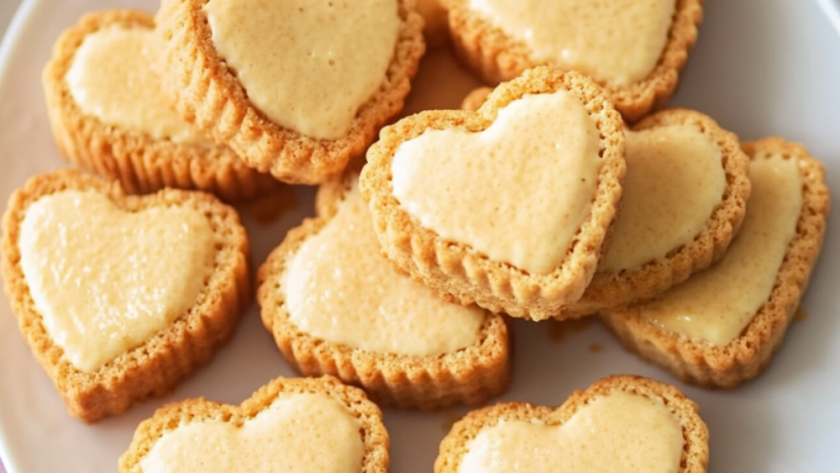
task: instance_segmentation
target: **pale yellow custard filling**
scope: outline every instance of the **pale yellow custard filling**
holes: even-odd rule
[[[335,0],[331,1],[291,0],[278,1],[252,0],[210,0],[204,7],[212,33],[212,42],[219,55],[234,72],[245,90],[251,103],[275,123],[310,137],[321,139],[337,139],[347,134],[360,107],[372,97],[385,82],[387,70],[394,54],[401,23],[396,0]]]
[[[190,423],[164,434],[140,463],[143,473],[183,473],[187,472],[220,473],[308,473],[312,472],[331,473],[358,473],[361,469],[364,452],[364,446],[360,433],[361,423],[344,404],[323,393],[287,394],[279,398],[268,408],[239,427],[219,419]]]
[[[475,307],[466,307],[445,302],[428,288],[413,281],[409,277],[395,273],[389,262],[382,256],[367,206],[355,183],[339,205],[337,213],[320,232],[305,241],[292,259],[283,278],[286,306],[292,323],[305,332],[322,339],[369,351],[422,356],[436,356],[480,343],[480,329],[485,317],[483,311]]]
[[[560,266],[580,229],[590,214],[601,164],[599,156],[599,131],[582,102],[569,92],[558,91],[550,94],[526,95],[501,109],[492,125],[480,133],[471,133],[456,129],[426,131],[421,135],[400,145],[393,159],[393,192],[402,207],[425,227],[433,230],[446,240],[465,243],[494,260],[502,261],[534,274],[547,274]]]
[[[72,63],[66,75],[66,80],[71,96],[83,113],[96,117],[105,124],[147,134],[156,139],[169,139],[175,142],[205,144],[210,143],[182,120],[162,97],[160,79],[152,68],[150,54],[154,55],[154,32],[151,28],[110,25],[86,36],[73,58]]]
[[[711,268],[692,276],[689,280],[666,293],[662,298],[641,306],[640,310],[643,316],[671,331],[718,345],[728,344],[739,336],[771,294],[779,268],[783,261],[790,241],[794,238],[802,204],[802,180],[796,161],[775,157],[753,160],[750,165],[752,191],[741,230],[721,261]]]
[[[666,256],[670,251],[692,242],[699,233],[703,231],[714,209],[721,203],[726,185],[726,178],[720,148],[712,139],[697,128],[689,125],[672,125],[639,131],[625,131],[627,168],[621,209],[613,228],[613,237],[599,270],[614,271],[638,268],[646,263]]]
[[[175,207],[156,207],[133,213],[123,211],[104,195],[92,191],[84,192],[68,190],[41,198],[27,208],[20,235],[21,267],[36,308],[42,317],[44,327],[54,342],[64,350],[64,355],[79,371],[93,372],[122,354],[143,343],[181,316],[195,303],[214,264],[214,235],[207,220],[202,213],[191,209]]]
[[[536,61],[547,62],[568,70],[576,70],[616,86],[625,86],[646,79],[656,66],[666,44],[676,5],[676,0],[469,0],[469,6],[513,38],[527,45]]]
[[[675,416],[660,399],[652,399],[639,395],[617,391],[596,398],[581,408],[564,424],[557,426],[547,425],[535,419],[529,422],[520,420],[502,421],[495,425],[481,430],[469,443],[458,469],[459,473],[524,473],[543,472],[566,473],[675,473],[679,472],[684,443],[681,425]]]

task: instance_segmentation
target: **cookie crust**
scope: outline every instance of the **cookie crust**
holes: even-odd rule
[[[578,410],[598,397],[619,391],[643,396],[652,399],[661,399],[682,426],[684,442],[680,473],[705,473],[708,462],[708,443],[709,433],[706,425],[700,417],[698,405],[689,399],[676,387],[641,377],[619,375],[601,379],[582,391],[575,391],[558,409],[519,402],[502,403],[472,412],[456,423],[440,444],[440,450],[434,466],[435,473],[457,473],[461,462],[468,449],[469,443],[484,429],[495,425],[501,421],[529,421],[536,419],[548,425],[561,425],[567,422]]]
[[[280,395],[322,393],[328,395],[347,407],[361,423],[360,431],[364,450],[360,473],[386,473],[390,461],[388,452],[390,438],[384,425],[380,409],[365,396],[364,392],[359,389],[341,384],[336,378],[325,376],[320,378],[299,378],[293,379],[277,378],[259,389],[239,406],[209,401],[202,398],[193,398],[167,405],[157,410],[152,417],[143,421],[135,431],[131,444],[119,459],[119,473],[142,473],[141,462],[162,436],[186,424],[217,420],[240,426],[270,406]]]
[[[106,124],[97,117],[83,113],[70,92],[66,76],[72,65],[75,55],[85,38],[103,28],[113,25],[154,29],[154,18],[147,13],[137,10],[107,10],[86,15],[74,26],[64,32],[54,45],[52,57],[41,74],[51,127],[60,152],[67,160],[105,177],[120,180],[122,186],[128,193],[151,193],[166,187],[203,190],[214,194],[227,201],[251,200],[265,194],[278,187],[280,183],[270,176],[251,169],[228,147],[209,144],[180,143],[167,139],[158,139],[142,132]]]
[[[264,326],[272,335],[280,351],[294,368],[307,377],[328,374],[338,377],[345,383],[361,386],[376,403],[400,408],[431,411],[462,403],[477,405],[504,391],[509,384],[511,368],[509,330],[502,316],[487,312],[480,330],[480,339],[477,344],[443,355],[417,356],[378,352],[352,348],[342,344],[321,339],[302,331],[292,322],[283,297],[282,276],[291,260],[306,240],[321,231],[336,214],[338,205],[343,199],[356,175],[355,171],[349,170],[342,177],[321,185],[316,200],[317,218],[306,219],[300,226],[290,231],[282,243],[273,251],[258,273],[258,297]]]
[[[787,329],[793,320],[801,299],[807,288],[812,270],[821,249],[830,205],[830,197],[825,182],[824,166],[799,143],[790,143],[777,136],[742,144],[745,153],[755,160],[777,155],[797,162],[803,181],[802,193],[803,205],[797,222],[795,235],[789,244],[782,264],[777,273],[772,292],[739,337],[726,345],[716,345],[667,331],[642,317],[638,305],[602,312],[601,318],[627,348],[638,353],[641,357],[661,366],[683,381],[709,388],[732,388],[760,374],[768,367],[773,355],[781,346]]]
[[[379,90],[358,111],[351,128],[344,137],[333,140],[311,138],[272,122],[248,100],[246,91],[215,50],[203,6],[209,0],[164,0],[157,15],[158,31],[163,46],[160,57],[165,92],[171,97],[176,109],[185,120],[212,136],[219,143],[225,143],[240,155],[247,165],[291,184],[317,184],[339,175],[351,158],[362,154],[375,138],[380,128],[400,111],[425,47],[422,35],[423,21],[411,0],[397,0],[401,26],[391,62]]]
[[[654,110],[665,106],[676,88],[680,73],[697,38],[698,26],[702,19],[702,0],[676,0],[676,7],[666,44],[653,71],[643,80],[626,87],[611,86],[604,81],[596,81],[602,86],[615,107],[627,121],[634,122]],[[469,9],[469,0],[445,0],[449,10],[449,21],[454,49],[458,57],[489,84],[494,84],[517,77],[526,70],[540,64],[532,58],[529,49],[523,42],[515,40],[478,13]]]
[[[709,137],[720,148],[726,184],[721,201],[709,217],[703,230],[688,244],[670,250],[666,256],[649,262],[638,268],[615,272],[597,271],[581,299],[564,312],[562,318],[588,314],[613,307],[629,304],[648,299],[689,278],[692,273],[705,268],[723,256],[732,240],[737,235],[746,212],[746,205],[751,189],[748,175],[749,159],[740,148],[738,138],[732,133],[722,129],[713,119],[699,112],[676,108],[659,112],[646,118],[633,127],[633,132],[671,125],[691,125]]]
[[[621,119],[599,87],[585,76],[572,72],[564,72],[542,65],[525,73],[522,77],[499,86],[477,112],[455,111],[430,111],[411,116],[383,129],[379,141],[371,147],[367,155],[368,165],[363,169],[360,184],[363,195],[369,204],[383,252],[398,268],[434,290],[448,300],[467,305],[474,303],[494,312],[505,312],[515,317],[540,320],[555,316],[565,307],[579,299],[594,273],[618,207],[622,191],[621,184],[625,173],[624,138]],[[477,133],[489,127],[500,109],[527,94],[549,93],[565,89],[584,103],[601,135],[599,145],[602,162],[591,213],[582,226],[562,265],[547,275],[531,274],[510,264],[490,259],[467,244],[444,240],[435,232],[421,226],[420,222],[403,209],[393,193],[391,166],[395,152],[402,143],[418,136],[428,129],[457,129]]]
[[[247,236],[235,211],[208,194],[169,189],[147,196],[127,196],[117,181],[108,181],[76,171],[59,171],[35,176],[12,195],[3,218],[2,271],[6,291],[22,335],[35,357],[52,381],[65,403],[70,414],[87,423],[126,411],[134,402],[168,393],[181,380],[199,366],[208,362],[217,348],[230,339],[241,314],[250,302],[251,289],[249,275],[250,250]],[[214,269],[193,306],[168,327],[160,331],[143,344],[121,355],[93,373],[83,372],[75,368],[63,354],[63,349],[54,342],[44,327],[42,316],[36,309],[20,263],[21,257],[19,245],[20,227],[29,206],[42,197],[66,190],[95,191],[107,196],[119,207],[129,212],[162,206],[182,206],[192,208],[206,215],[214,234],[216,249]]]

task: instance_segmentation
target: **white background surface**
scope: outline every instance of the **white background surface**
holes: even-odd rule
[[[840,360],[840,251],[838,218],[831,219],[824,249],[804,305],[810,316],[804,323],[795,323],[769,370],[760,378],[732,391],[706,391],[686,386],[625,352],[598,324],[556,340],[547,324],[517,323],[514,382],[503,398],[559,406],[573,389],[582,389],[598,378],[615,373],[640,374],[676,384],[701,405],[701,414],[711,429],[711,472],[837,472],[840,460]],[[840,177],[840,39],[812,0],[709,0],[699,40],[672,104],[703,110],[746,140],[776,134],[802,142],[827,164],[829,187],[837,199]],[[38,367],[18,333],[6,299],[0,295],[0,452],[10,473],[73,472],[114,472],[118,455],[127,447],[135,425],[163,403],[199,395],[236,404],[274,376],[293,375],[259,322],[256,307],[250,309],[230,346],[219,352],[215,360],[165,398],[135,406],[128,414],[87,427],[68,417],[49,380]],[[0,77],[0,197],[2,201],[31,174],[65,166],[56,153],[47,125],[39,79],[40,71],[60,30],[74,23],[83,12],[106,7],[139,6],[152,11],[158,4],[153,0],[37,0],[17,34]],[[430,472],[437,448],[452,418],[466,411],[460,409],[435,415],[384,411],[391,436],[392,471],[399,473]],[[301,191],[298,210],[271,227],[250,226],[256,265],[311,208],[310,191]],[[14,7],[15,0],[0,0],[0,26]],[[603,348],[599,353],[589,350],[594,343]]]

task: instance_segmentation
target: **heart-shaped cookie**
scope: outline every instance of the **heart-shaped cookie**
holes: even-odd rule
[[[362,170],[361,187],[369,204],[384,253],[400,267],[443,295],[450,295],[465,304],[474,302],[488,309],[537,320],[549,317],[580,297],[595,270],[607,231],[615,215],[624,173],[624,141],[620,118],[595,84],[584,76],[541,66],[498,88],[478,112],[434,111],[411,116],[384,130],[380,140],[368,152],[368,165]]]
[[[34,177],[13,195],[4,217],[3,270],[6,288],[23,335],[39,362],[53,381],[72,415],[89,422],[124,411],[135,401],[167,391],[200,364],[207,362],[216,348],[230,337],[249,293],[247,236],[234,211],[208,194],[171,190],[144,197],[126,197],[119,185],[69,170]]]
[[[694,272],[705,268],[723,255],[739,229],[745,213],[750,190],[748,171],[749,159],[741,150],[736,135],[720,128],[714,120],[698,112],[682,109],[670,109],[648,117],[627,131],[626,150],[627,170],[621,211],[614,225],[609,246],[596,273],[581,299],[563,312],[562,317],[585,314],[650,298],[687,279]]]
[[[263,322],[287,360],[305,376],[332,374],[347,383],[362,387],[376,403],[425,410],[439,409],[456,403],[479,404],[504,390],[509,382],[510,353],[507,327],[502,317],[473,306],[467,307],[443,301],[429,289],[404,275],[395,273],[390,263],[382,257],[369,212],[358,188],[358,174],[349,170],[342,178],[323,184],[316,199],[318,216],[291,230],[259,270],[258,295]]]
[[[829,206],[824,167],[800,145],[786,142],[778,137],[743,144],[746,154],[750,156],[750,175],[752,190],[741,231],[719,262],[648,302],[603,312],[603,318],[628,347],[650,360],[663,366],[685,381],[712,387],[733,387],[761,373],[779,347],[807,288],[811,272],[821,249]]]
[[[139,425],[129,448],[119,459],[119,473],[206,472],[275,472],[386,473],[389,463],[389,436],[384,426],[379,408],[367,399],[361,390],[342,384],[334,378],[327,376],[320,378],[289,379],[277,378],[261,388],[239,406],[215,403],[200,398],[187,400],[165,406]]]
[[[119,180],[126,191],[133,193],[149,193],[168,187],[205,190],[229,201],[253,199],[281,185],[270,176],[251,169],[228,147],[215,145],[177,115],[163,95],[158,75],[153,69],[157,51],[153,16],[139,10],[105,10],[86,15],[60,36],[53,49],[53,55],[43,72],[43,86],[52,127],[59,149],[67,159],[103,176]]]
[[[413,3],[405,0],[377,0],[321,2],[302,0],[267,2],[260,0],[165,0],[156,17],[163,49],[160,54],[165,88],[182,116],[236,151],[250,166],[290,183],[316,184],[340,173],[351,157],[359,155],[375,138],[379,128],[400,111],[424,48],[421,16],[414,11]]]
[[[677,85],[679,74],[697,37],[697,27],[702,17],[701,0],[632,0],[601,2],[582,0],[450,0],[448,4],[450,28],[456,53],[490,84],[516,77],[529,68],[539,64],[549,64],[565,70],[574,70],[592,76],[596,82],[605,87],[607,95],[626,119],[632,122],[645,115],[654,107],[664,105]]]
[[[629,472],[648,473],[704,473],[708,462],[708,429],[699,416],[698,407],[675,387],[644,378],[627,376],[613,376],[597,381],[584,391],[577,391],[562,405],[555,409],[523,403],[505,403],[472,412],[455,424],[440,446],[440,453],[435,463],[435,473],[477,473],[545,471]]]

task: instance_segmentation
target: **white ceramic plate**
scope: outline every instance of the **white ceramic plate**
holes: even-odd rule
[[[804,305],[810,316],[805,322],[794,324],[781,350],[764,376],[733,391],[710,392],[684,385],[625,351],[598,324],[557,337],[557,325],[517,322],[514,382],[503,398],[559,406],[574,389],[582,389],[600,377],[616,373],[639,374],[676,384],[701,405],[701,413],[711,429],[711,472],[743,472],[838,471],[840,430],[840,281],[840,222],[830,221],[825,247]],[[707,1],[705,23],[673,104],[702,110],[747,140],[775,134],[803,142],[826,163],[830,188],[838,195],[840,180],[840,40],[816,2],[797,0]],[[258,387],[278,375],[294,375],[259,322],[256,306],[250,309],[231,344],[169,396],[135,406],[126,414],[88,427],[69,417],[51,384],[20,337],[7,300],[0,295],[0,455],[10,473],[75,472],[113,472],[137,424],[164,403],[200,395],[223,402],[239,403]],[[76,22],[82,13],[102,8],[136,6],[152,11],[158,4],[153,0],[27,0],[13,22],[0,55],[0,196],[3,200],[30,175],[66,166],[57,153],[48,126],[40,85],[41,70],[60,31]],[[431,472],[437,448],[453,419],[467,410],[459,409],[434,415],[384,410],[391,437],[392,472]],[[296,210],[269,227],[248,222],[257,264],[311,208],[312,190],[300,189]],[[468,79],[441,86],[441,75],[427,75],[425,89],[462,93],[472,85]],[[432,60],[446,64],[446,56]]]

